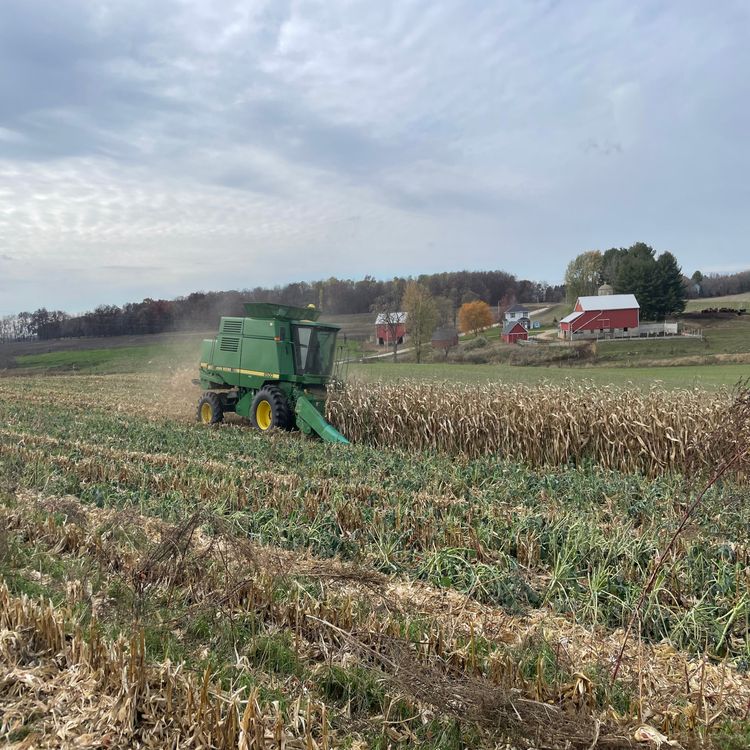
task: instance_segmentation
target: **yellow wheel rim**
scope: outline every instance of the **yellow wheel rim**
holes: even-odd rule
[[[200,413],[201,423],[207,424],[211,422],[213,414],[211,404],[205,401],[201,406]]]
[[[272,421],[272,408],[270,402],[263,400],[258,403],[256,410],[256,421],[260,429],[265,431],[271,427]]]

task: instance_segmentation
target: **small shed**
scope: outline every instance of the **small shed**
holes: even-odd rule
[[[518,321],[507,321],[503,327],[502,334],[502,340],[507,343],[514,344],[521,340],[525,341],[528,340],[528,330]]]
[[[431,338],[432,348],[444,350],[446,356],[449,349],[458,345],[459,338],[457,330],[452,327],[443,327],[435,330]]]

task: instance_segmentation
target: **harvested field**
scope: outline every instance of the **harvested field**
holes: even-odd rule
[[[263,439],[235,421],[208,430],[191,422],[193,391],[176,386],[159,402],[159,382],[147,376],[12,379],[0,380],[0,547],[0,661],[10,678],[0,681],[0,738],[27,747],[54,747],[63,735],[70,746],[94,747],[106,725],[108,746],[255,747],[635,747],[656,731],[682,743],[742,747],[750,697],[750,567],[748,494],[741,474],[722,479],[707,493],[642,606],[615,681],[613,667],[648,574],[702,483],[663,466],[650,477],[591,464],[540,467],[462,451],[424,452],[417,449],[330,446],[282,434]]]
[[[93,621],[85,634],[69,606],[56,607],[22,597],[12,597],[5,586],[0,586],[0,622],[4,635],[0,656],[5,671],[0,696],[0,737],[10,739],[23,733],[25,741],[18,746],[54,748],[65,747],[89,748],[151,746],[172,747],[263,747],[266,736],[289,748],[307,748],[317,735],[324,749],[330,745],[323,709],[310,703],[286,716],[275,706],[261,707],[255,692],[242,702],[213,683],[208,670],[201,679],[168,662],[155,664],[147,660],[144,633],[136,631],[128,641],[122,637],[109,642],[101,638]],[[34,725],[28,733],[21,731]]]

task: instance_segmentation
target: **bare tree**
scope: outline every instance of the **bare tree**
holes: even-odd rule
[[[393,361],[397,362],[397,357],[399,342],[399,331],[403,330],[404,322],[404,314],[398,310],[399,300],[395,295],[387,294],[377,298],[373,306],[372,311],[377,313],[377,323],[384,326],[387,332],[387,339],[391,343],[393,351]]]

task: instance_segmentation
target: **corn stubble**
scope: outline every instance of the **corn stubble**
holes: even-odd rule
[[[210,672],[197,677],[172,664],[148,662],[142,632],[111,642],[99,638],[95,621],[85,633],[77,626],[70,610],[20,597],[12,597],[5,585],[0,583],[0,660],[5,670],[0,698],[0,738],[9,738],[33,716],[32,744],[20,742],[19,746],[39,748],[163,747],[251,749],[273,747],[301,750],[317,745],[310,734],[324,735],[319,711],[298,705],[291,717],[283,717],[276,706],[261,708],[256,690],[243,702],[238,695],[229,695],[213,682]]]
[[[2,518],[11,530],[67,560],[93,555],[102,574],[129,582],[139,603],[131,637],[108,641],[100,636],[104,623],[95,618],[84,630],[80,625],[80,607],[92,594],[79,585],[68,587],[65,605],[57,608],[16,596],[0,585],[0,629],[9,634],[0,658],[10,672],[0,691],[0,739],[28,726],[35,747],[54,747],[62,739],[78,747],[125,746],[248,748],[325,748],[338,746],[347,735],[345,718],[338,709],[338,730],[332,729],[327,717],[337,713],[309,697],[309,683],[282,711],[277,703],[260,702],[259,691],[221,687],[207,667],[200,677],[147,657],[144,628],[161,622],[152,606],[167,592],[173,606],[182,601],[188,607],[172,624],[162,623],[164,637],[184,622],[209,613],[218,628],[220,613],[234,621],[252,611],[275,631],[294,631],[298,652],[312,655],[312,676],[327,668],[318,662],[321,648],[328,665],[343,665],[358,657],[393,687],[389,705],[404,704],[403,694],[413,696],[405,711],[413,719],[391,721],[374,711],[368,722],[389,735],[409,737],[408,725],[437,709],[444,716],[470,720],[493,732],[544,736],[543,747],[588,747],[596,730],[614,748],[628,742],[621,732],[595,723],[574,687],[538,679],[526,682],[509,660],[495,661],[489,673],[472,640],[466,649],[464,637],[441,616],[416,634],[397,598],[388,595],[389,579],[356,569],[293,558],[278,559],[275,553],[228,535],[221,520],[199,513],[177,527],[163,526],[148,550],[134,554],[128,538],[145,519],[119,514],[90,514],[71,498],[51,499],[40,504],[29,495]],[[356,587],[377,595],[389,604],[387,611],[368,610],[352,598]],[[235,642],[240,670],[251,670],[246,643]],[[77,519],[60,523],[39,515],[42,507]],[[580,708],[572,718],[540,698]],[[104,521],[112,535],[104,543],[94,527]],[[209,522],[217,533],[207,538],[198,527]],[[311,577],[319,583],[311,588],[303,583]],[[34,720],[41,705],[45,715]]]

